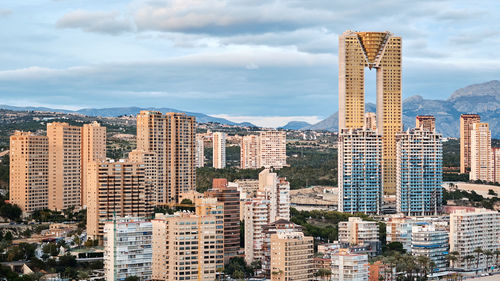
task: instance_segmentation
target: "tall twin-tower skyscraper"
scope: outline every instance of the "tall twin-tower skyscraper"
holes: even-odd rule
[[[376,70],[376,83],[377,133],[382,136],[383,189],[385,194],[394,194],[396,185],[396,134],[402,131],[402,90],[401,86],[402,64],[402,39],[389,32],[360,32],[346,31],[339,37],[339,133],[344,129],[359,129],[365,127],[365,69]]]

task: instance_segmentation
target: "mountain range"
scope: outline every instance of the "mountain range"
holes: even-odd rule
[[[223,118],[214,117],[201,113],[190,112],[169,108],[156,108],[150,107],[148,108],[132,107],[98,108],[86,108],[78,110],[55,109],[44,107],[21,107],[5,105],[0,105],[0,108],[9,110],[20,111],[42,111],[55,112],[79,114],[90,116],[111,117],[115,117],[129,115],[137,115],[142,110],[150,110],[159,111],[164,113],[169,112],[182,112],[195,117],[198,123],[217,123],[227,125],[234,125],[250,127],[257,127],[249,122],[236,123]]]
[[[446,100],[437,100],[425,99],[421,96],[417,95],[406,98],[403,102],[403,124],[405,129],[415,127],[415,117],[418,115],[434,115],[436,118],[436,131],[447,137],[459,137],[459,132],[460,114],[467,113],[475,113],[480,114],[482,122],[488,122],[492,133],[492,137],[500,138],[500,81],[496,80],[478,84],[474,84],[457,90]],[[234,125],[254,127],[256,126],[248,122],[239,123],[233,122],[223,118],[214,117],[201,113],[188,112],[170,108],[151,108],[129,107],[103,108],[88,108],[77,110],[54,109],[43,107],[20,107],[4,105],[0,105],[0,108],[18,111],[44,111],[81,114],[89,116],[114,117],[125,115],[136,115],[142,110],[154,110],[164,112],[183,112],[189,115],[195,116],[199,123],[207,123],[211,122],[229,125]],[[317,130],[338,131],[338,111],[322,121],[312,125],[302,121],[292,121],[280,128],[294,130]],[[368,112],[375,112],[376,108],[375,104],[367,103],[365,109]]]
[[[494,80],[485,83],[475,84],[456,90],[447,100],[437,100],[425,99],[421,96],[417,95],[406,98],[403,102],[403,124],[405,129],[415,127],[415,119],[417,115],[434,115],[436,119],[436,131],[447,137],[459,137],[460,119],[460,114],[469,113],[476,113],[480,115],[482,122],[488,122],[492,133],[492,137],[500,138],[500,81]],[[319,130],[338,131],[338,111],[325,119],[313,125],[302,128],[302,130]],[[376,106],[371,103],[367,103],[365,109],[368,112],[376,112]]]

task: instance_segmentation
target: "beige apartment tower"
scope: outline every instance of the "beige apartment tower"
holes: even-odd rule
[[[282,131],[274,131],[264,131],[260,132],[259,139],[259,158],[258,163],[260,167],[271,168],[279,169],[286,166],[286,132]]]
[[[10,138],[10,183],[9,187],[10,203],[19,206],[23,212],[31,212],[37,210],[48,208],[48,138],[45,136],[39,136],[29,132],[24,132],[16,131]]]
[[[153,206],[149,200],[151,198],[152,186],[147,185],[145,181],[145,164],[138,162],[133,162],[129,160],[121,160],[118,162],[111,161],[107,162],[93,162],[89,168],[93,171],[89,174],[96,178],[89,178],[89,180],[97,183],[88,190],[87,215],[87,234],[94,239],[102,240],[103,236],[103,231],[105,223],[116,218],[123,218],[127,216],[147,218],[152,216],[153,212]]]
[[[82,139],[81,146],[82,150],[81,157],[81,167],[82,171],[81,184],[81,205],[86,207],[87,195],[86,191],[89,187],[88,186],[90,183],[86,180],[89,176],[90,171],[89,167],[92,162],[96,161],[100,162],[106,160],[106,127],[100,126],[100,123],[94,122],[90,124],[84,124],[82,130]]]
[[[493,176],[494,167],[493,166],[494,162],[492,156],[493,156],[491,148],[491,132],[488,123],[474,123],[470,132],[470,152],[471,164],[470,166],[471,170],[469,176],[471,180],[494,181]]]
[[[72,126],[67,123],[54,122],[47,124],[47,134],[49,145],[49,199],[48,201],[50,210],[62,210],[71,207],[77,207],[81,206],[81,159],[81,141],[82,143],[81,127]]]
[[[471,140],[470,135],[472,128],[472,124],[480,122],[480,116],[476,114],[462,114],[460,118],[460,173],[466,173],[470,170],[471,164]]]
[[[241,137],[240,154],[240,169],[257,169],[261,167],[259,160],[259,136],[255,135],[249,135]]]
[[[152,275],[152,280],[158,281],[183,280],[201,280],[211,281],[216,280],[217,272],[222,269],[224,260],[223,241],[223,218],[222,209],[211,211],[203,215],[191,213],[182,213],[178,212],[172,215],[156,214],[155,220],[152,220],[153,230],[152,246],[153,250]]]
[[[401,84],[402,62],[402,39],[389,32],[360,32],[346,31],[339,37],[339,131],[343,129],[354,129],[363,128],[365,112],[365,68],[376,69],[377,128],[383,139],[383,180],[384,192],[388,194],[395,194],[396,180],[396,144],[395,135],[402,130],[402,91]]]
[[[433,132],[435,131],[435,117],[431,115],[422,115],[416,117],[416,128],[421,128],[428,131]]]
[[[157,170],[158,177],[155,190],[157,204],[163,204],[177,202],[180,194],[194,189],[196,173],[195,162],[196,158],[195,147],[196,128],[195,117],[187,115],[183,113],[169,113],[163,114],[157,111],[141,111],[137,117],[137,149],[143,151],[156,153],[158,163]]]
[[[215,132],[212,134],[213,152],[213,167],[217,169],[222,169],[226,167],[226,133],[222,132]]]
[[[314,280],[314,267],[313,263],[314,247],[313,237],[304,236],[303,232],[287,232],[277,231],[279,232],[271,235],[271,281],[287,281],[291,280],[302,281],[307,281]]]

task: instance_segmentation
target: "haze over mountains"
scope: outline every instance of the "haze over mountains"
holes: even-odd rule
[[[457,90],[446,100],[433,100],[425,99],[419,95],[411,96],[403,101],[403,122],[405,129],[415,127],[415,117],[418,115],[434,115],[436,118],[436,125],[437,131],[447,137],[459,137],[459,118],[461,113],[479,113],[483,122],[489,122],[492,133],[492,137],[500,138],[500,81],[494,80],[485,83],[475,84]],[[238,123],[222,118],[213,117],[202,113],[187,112],[170,108],[151,108],[129,107],[103,108],[98,109],[94,108],[90,108],[75,110],[54,109],[42,107],[19,107],[4,105],[0,105],[0,108],[19,111],[29,110],[46,111],[81,114],[91,116],[114,117],[124,115],[136,115],[141,110],[155,110],[163,112],[183,112],[196,117],[198,122],[203,123],[212,122],[230,125],[255,126],[247,122]],[[338,111],[327,118],[317,123],[312,125],[302,121],[292,121],[280,128],[284,129],[299,130],[319,130],[338,131]],[[368,112],[376,112],[375,104],[367,103],[365,110]]]
[[[500,81],[495,80],[484,83],[474,84],[457,90],[446,100],[433,100],[425,99],[419,95],[411,96],[403,101],[403,123],[405,129],[415,127],[415,117],[418,115],[434,115],[436,118],[436,131],[447,137],[459,137],[460,114],[467,113],[476,113],[480,114],[482,122],[489,122],[492,133],[492,137],[500,137]],[[338,111],[327,118],[316,124],[302,128],[302,129],[338,131]],[[376,112],[375,104],[368,103],[364,110],[368,112]]]

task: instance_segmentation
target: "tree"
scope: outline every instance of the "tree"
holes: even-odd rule
[[[136,276],[129,276],[125,278],[125,281],[140,281],[140,278]]]
[[[496,249],[493,253],[495,256],[495,264],[498,268],[498,260],[500,259],[498,259],[500,255],[500,250],[498,249]]]
[[[320,279],[326,279],[327,281],[332,274],[331,270],[324,268],[320,268],[315,274],[315,276],[322,278]]]
[[[18,207],[20,206],[9,204],[2,204],[0,208],[0,216],[1,216],[8,219],[12,221],[19,221],[21,217],[22,213],[22,210]]]
[[[44,253],[54,257],[58,255],[59,253],[59,248],[56,243],[50,242],[52,243],[48,243],[42,247],[42,249]]]
[[[494,254],[493,252],[489,250],[485,250],[483,254],[486,256],[486,271],[488,271],[490,266],[489,267],[489,262],[491,257],[495,255]]]
[[[449,267],[451,267],[453,269],[455,265],[455,263],[458,259],[458,255],[454,254],[458,252],[452,252],[445,256],[446,259],[449,263]]]
[[[385,251],[396,251],[403,254],[407,252],[406,251],[404,248],[402,243],[400,242],[392,242],[388,244],[387,244],[385,248]]]

